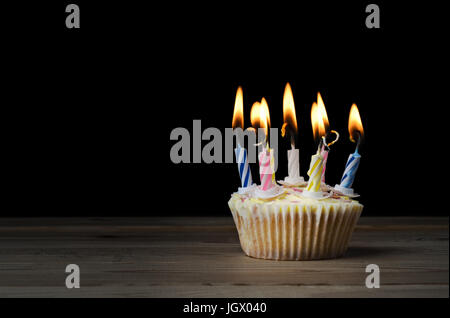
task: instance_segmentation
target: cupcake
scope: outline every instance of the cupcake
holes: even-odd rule
[[[254,258],[274,260],[314,260],[338,258],[344,255],[347,250],[352,234],[362,212],[363,205],[346,197],[336,195],[319,200],[303,197],[301,188],[284,188],[283,193],[275,198],[262,199],[250,193],[246,194],[234,193],[228,203],[236,225],[242,249],[249,256]]]

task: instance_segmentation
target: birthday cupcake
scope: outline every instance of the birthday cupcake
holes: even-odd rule
[[[329,148],[337,139],[332,143],[327,143],[326,134],[327,129],[324,117],[326,113],[320,94],[318,104],[314,103],[312,113],[313,127],[321,139],[317,152],[312,158],[308,173],[309,181],[305,183],[299,173],[298,154],[293,136],[297,128],[291,88],[287,84],[284,100],[285,126],[283,126],[283,137],[285,128],[291,128],[292,150],[288,152],[289,167],[289,177],[280,182],[281,186],[274,182],[273,155],[267,142],[259,156],[261,186],[245,183],[251,177],[241,173],[242,188],[232,196],[228,203],[238,232],[242,249],[248,256],[261,259],[282,260],[315,260],[336,258],[345,255],[353,233],[364,207],[354,199],[357,195],[351,188],[359,163],[360,157],[358,150],[360,139],[359,139],[356,153],[350,157],[341,184],[333,188],[324,183],[325,166],[328,156]],[[251,173],[245,155],[241,155],[244,150],[239,146],[236,156],[240,172]],[[361,123],[358,127],[361,137],[363,129]],[[350,116],[355,116],[355,105]],[[268,114],[260,117],[269,118]]]
[[[265,167],[261,171],[262,185],[246,193],[234,193],[228,203],[237,228],[242,249],[247,255],[255,258],[279,260],[314,260],[336,258],[344,255],[347,250],[352,234],[364,207],[361,204],[337,191],[323,192],[321,185],[321,173],[323,169],[323,156],[318,152],[313,158],[308,173],[310,180],[306,187],[279,186],[275,183],[265,182],[265,180],[270,180],[272,172]],[[260,165],[265,166],[269,151],[263,151],[260,157]]]
[[[355,201],[336,196],[321,200],[302,198],[300,189],[285,189],[285,193],[275,199],[266,200],[246,195],[234,194],[229,202],[229,206],[237,228],[242,249],[249,256],[256,258],[279,260],[311,260],[335,258],[343,255],[346,251],[354,229],[363,210],[363,206]]]

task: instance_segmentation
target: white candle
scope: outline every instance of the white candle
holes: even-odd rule
[[[299,153],[299,149],[294,148],[288,151],[288,174],[290,178],[299,178],[300,176],[300,168]]]
[[[291,150],[288,150],[288,177],[285,178],[285,182],[291,185],[299,184],[304,182],[304,179],[300,175],[300,154],[299,149],[295,149],[295,136],[298,130],[296,114],[294,101],[291,87],[289,83],[287,83],[284,94],[283,103],[283,111],[284,123],[282,131],[282,136],[285,137],[289,135],[291,140]]]

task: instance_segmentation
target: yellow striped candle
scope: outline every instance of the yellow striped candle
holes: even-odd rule
[[[310,177],[308,185],[306,190],[310,192],[320,192],[321,190],[321,181],[323,169],[323,158],[320,153],[320,150],[316,155],[312,156],[310,167],[310,168],[308,172],[308,176]]]
[[[311,161],[310,168],[307,174],[310,178],[306,191],[309,192],[313,192],[317,193],[321,192],[321,180],[324,168],[324,158],[321,152],[321,147],[323,140],[322,140],[318,147],[316,155],[313,155]],[[318,103],[313,103],[311,111],[311,120],[315,139],[323,138],[326,134],[327,129],[328,125],[328,119],[323,101],[319,92],[318,97]]]
[[[272,182],[275,186],[276,184],[276,179],[275,170],[275,166],[274,149],[269,148],[270,156],[270,165],[273,172],[272,177]]]

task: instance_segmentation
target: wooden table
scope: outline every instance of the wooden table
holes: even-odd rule
[[[356,230],[347,255],[342,259],[307,262],[284,262],[257,260],[245,256],[240,247],[236,231],[231,216],[226,218],[38,218],[9,219],[0,218],[0,297],[227,297],[449,297],[449,265],[448,218],[362,218]],[[67,289],[65,285],[66,274],[65,269],[67,264],[78,264],[81,271],[81,289]],[[381,269],[381,289],[369,289],[365,287],[366,267],[370,264],[377,264]]]

